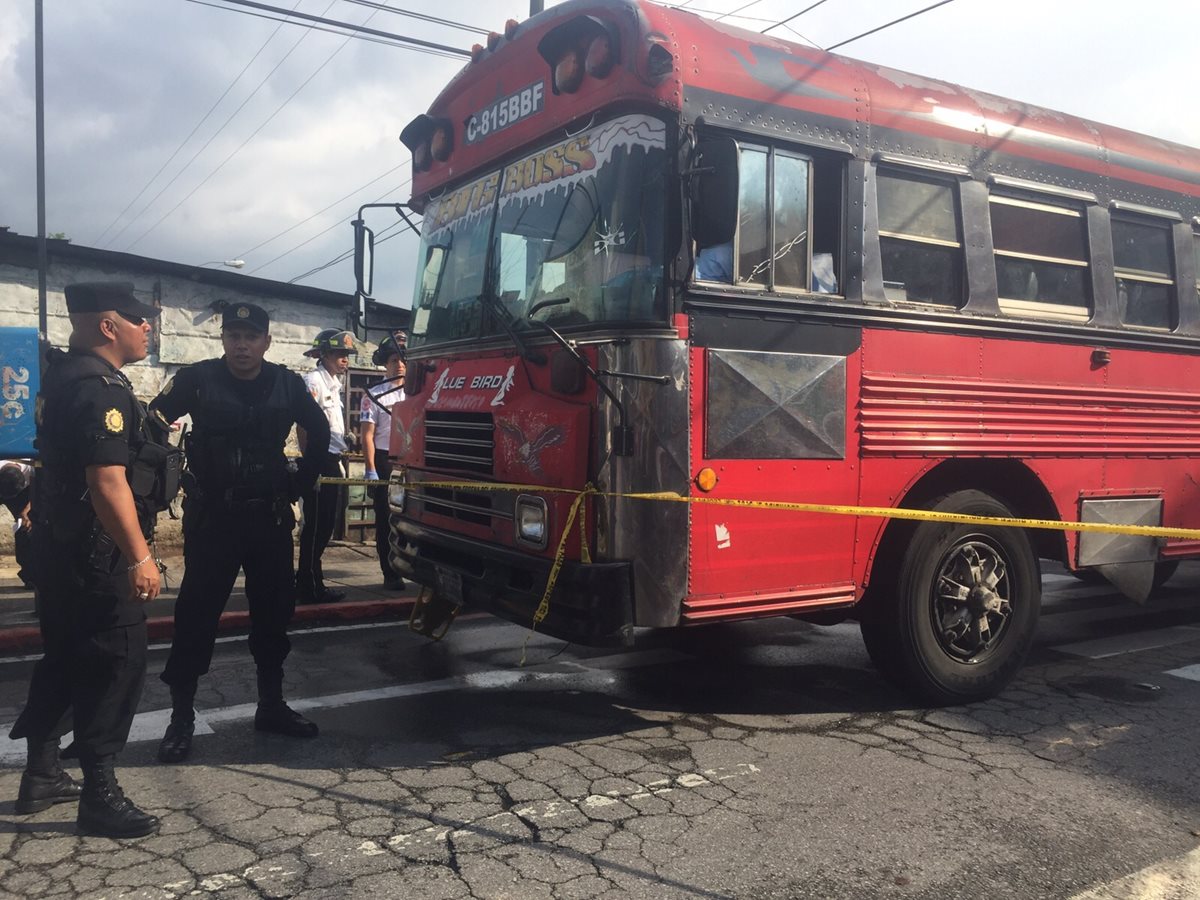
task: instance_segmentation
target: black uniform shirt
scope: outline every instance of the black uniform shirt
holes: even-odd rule
[[[319,475],[323,452],[318,452],[328,445],[328,424],[324,415],[305,387],[300,376],[278,364],[264,362],[261,372],[255,379],[240,379],[234,376],[225,365],[214,367],[216,374],[235,395],[250,408],[264,403],[271,393],[277,378],[293,379],[297,382],[288,393],[293,399],[291,411],[294,422],[307,432],[309,440],[300,465],[299,477],[301,485],[309,485]],[[151,404],[151,409],[160,414],[168,424],[194,411],[199,404],[199,391],[203,370],[198,366],[189,366],[180,370]]]
[[[119,370],[97,356],[72,349],[65,354],[53,349],[40,394],[38,439],[44,466],[37,478],[61,478],[66,488],[58,502],[77,505],[86,485],[86,467],[94,465],[130,465],[131,443],[139,445],[142,409],[127,379]],[[145,617],[141,605],[129,599],[123,573],[110,583],[93,583],[88,589],[89,598],[81,606],[90,621],[107,626],[133,624]],[[70,513],[51,502],[49,509],[39,510],[35,491],[34,539],[44,538],[43,546],[62,539],[55,536],[60,527],[65,527]],[[55,577],[42,605],[59,603],[71,606],[80,602],[75,589],[66,590]],[[74,558],[79,551],[86,555],[87,548],[79,546],[83,535],[74,534],[69,543],[70,554],[59,545],[44,550],[57,562]],[[77,377],[84,371],[90,373],[85,377]],[[86,516],[93,516],[89,505]]]

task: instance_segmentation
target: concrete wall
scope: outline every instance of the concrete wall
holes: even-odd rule
[[[182,366],[222,354],[220,339],[221,314],[215,306],[219,301],[256,303],[271,315],[272,344],[266,358],[301,373],[310,370],[315,363],[302,355],[320,329],[346,327],[350,297],[324,292],[330,302],[308,302],[286,295],[293,286],[279,283],[277,292],[270,289],[272,282],[248,278],[246,289],[236,286],[237,276],[220,279],[226,284],[207,284],[190,274],[146,271],[144,266],[132,268],[100,261],[78,262],[54,253],[51,258],[47,287],[48,336],[52,345],[65,348],[70,330],[62,288],[70,283],[107,280],[133,282],[138,299],[162,305],[147,359],[123,369],[141,400],[150,401]],[[37,271],[27,266],[0,262],[0,327],[38,327]],[[406,327],[408,310],[373,309],[372,327]],[[158,540],[168,546],[179,541],[179,523],[163,514],[159,519]],[[12,556],[11,517],[4,511],[0,515],[0,553]],[[368,368],[375,343],[361,343],[355,365]],[[289,452],[297,452],[294,433],[289,439]]]

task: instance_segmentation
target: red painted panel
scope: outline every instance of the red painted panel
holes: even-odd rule
[[[851,575],[855,522],[854,518],[696,504],[691,511],[692,525],[689,548],[689,595],[684,607],[689,618],[711,615],[742,616],[760,610],[765,597],[778,602],[778,611],[812,605],[814,596],[827,604],[845,603],[853,594]],[[846,459],[712,459],[705,457],[706,349],[693,346],[690,352],[691,413],[693,473],[709,465],[719,474],[716,488],[703,497],[826,503],[855,503],[858,475],[858,443],[852,415],[848,420]],[[857,407],[858,353],[847,358],[847,401],[850,411]],[[703,495],[693,484],[692,494]]]

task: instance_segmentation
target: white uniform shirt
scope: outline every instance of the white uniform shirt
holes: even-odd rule
[[[403,399],[405,395],[402,389],[397,389],[395,382],[386,382],[371,386],[367,390],[371,396],[378,398],[378,403],[374,402],[364,392],[360,409],[360,424],[373,423],[375,428],[373,441],[375,449],[387,452],[390,445],[391,421],[390,410],[395,403]],[[387,412],[380,408],[380,404],[389,411]]]
[[[329,453],[341,455],[347,451],[342,387],[341,379],[332,374],[321,364],[314,370],[305,374],[303,378],[310,393],[327,418],[331,430]]]

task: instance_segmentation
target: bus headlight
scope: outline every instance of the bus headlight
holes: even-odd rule
[[[389,482],[388,489],[388,499],[389,507],[392,511],[403,513],[406,501],[406,484],[398,478],[394,478]]]
[[[514,513],[515,537],[516,541],[543,550],[547,545],[548,536],[547,515],[547,506],[544,498],[528,495],[517,495]]]

